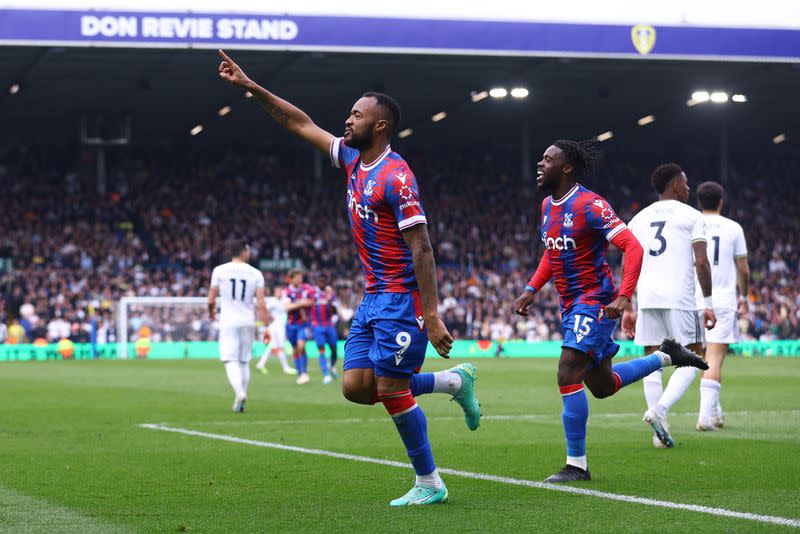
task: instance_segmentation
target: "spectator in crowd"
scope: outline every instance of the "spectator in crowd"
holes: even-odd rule
[[[50,150],[17,148],[0,155],[5,172],[0,179],[5,194],[0,201],[0,223],[5,230],[0,243],[0,338],[4,342],[26,342],[37,338],[87,340],[93,316],[99,340],[115,341],[115,307],[122,296],[204,296],[212,267],[222,259],[222,244],[232,235],[246,235],[252,240],[254,257],[264,260],[267,286],[281,284],[287,268],[298,264],[333,281],[340,304],[339,334],[346,337],[349,321],[363,293],[363,281],[350,240],[342,180],[311,180],[312,166],[304,157],[274,157],[243,148],[222,153],[129,152],[110,162],[107,193],[98,193],[96,176],[75,171],[77,165]],[[505,158],[487,153],[479,161],[456,154],[434,160],[421,153],[407,158],[418,174],[438,263],[441,315],[454,337],[462,339],[496,339],[558,340],[560,317],[556,292],[548,285],[539,295],[530,318],[513,318],[506,308],[530,277],[543,250],[538,238],[540,197],[532,184],[514,174]],[[793,200],[800,195],[800,184],[790,179],[799,171],[797,161],[749,168],[744,161],[726,185],[728,214],[742,225],[752,246],[750,312],[739,320],[746,339],[800,338],[800,248],[796,243],[800,222]],[[654,159],[611,156],[597,178],[625,221],[651,201],[647,172]],[[134,341],[143,327],[148,327],[154,341],[211,339],[216,334],[201,312],[178,308],[132,310],[128,337]],[[715,177],[700,165],[685,165],[692,176]],[[620,254],[612,249],[608,257],[619,281]],[[766,194],[778,187],[782,195]]]

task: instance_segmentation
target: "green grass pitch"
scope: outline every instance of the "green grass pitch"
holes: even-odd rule
[[[55,361],[0,364],[0,532],[470,532],[621,531],[722,532],[798,530],[786,526],[489,481],[448,475],[449,504],[396,510],[386,504],[409,489],[414,476],[411,470],[140,428],[139,424],[152,423],[241,438],[407,462],[399,437],[381,406],[365,407],[346,403],[337,384],[322,386],[312,360],[312,383],[301,387],[272,367],[268,376],[253,374],[246,414],[231,414],[232,395],[219,361]],[[800,520],[800,358],[728,359],[722,388],[727,427],[717,434],[701,434],[694,430],[698,400],[697,381],[674,409],[670,421],[677,446],[672,450],[654,450],[648,429],[641,421],[644,403],[641,385],[636,384],[605,400],[590,399],[588,438],[589,465],[595,480],[578,486],[605,492]],[[458,406],[441,394],[418,399],[428,417],[431,442],[439,467],[537,481],[563,466],[564,448],[554,359],[475,360],[479,375],[477,389],[486,418],[477,432],[467,431]],[[425,370],[439,370],[453,364],[431,358]]]

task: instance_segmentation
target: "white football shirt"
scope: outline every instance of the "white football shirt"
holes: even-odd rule
[[[273,321],[270,326],[281,327],[285,327],[287,319],[287,313],[284,304],[283,299],[272,297],[266,298],[266,307]]]
[[[219,288],[220,308],[220,326],[246,326],[255,325],[254,299],[257,288],[263,288],[265,283],[263,275],[260,271],[246,263],[240,262],[228,262],[214,268],[211,279],[211,286]]]
[[[641,211],[628,223],[628,227],[634,234],[644,249],[642,268],[637,287],[637,300],[639,309],[671,309],[696,310],[694,257],[692,243],[706,240],[705,222],[699,211],[677,200],[665,200],[655,202]]]
[[[736,258],[747,256],[747,248],[743,228],[736,222],[723,216],[714,214],[703,214],[708,239],[707,254],[711,267],[713,292],[712,293],[714,308],[737,310],[737,277]],[[696,296],[698,309],[702,309],[704,305],[703,297],[698,285]]]

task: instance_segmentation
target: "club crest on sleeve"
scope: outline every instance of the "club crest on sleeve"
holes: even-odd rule
[[[414,195],[414,193],[411,187],[405,185],[400,188],[398,192],[400,196],[403,200],[407,201],[412,199]]]
[[[562,226],[565,228],[569,228],[573,227],[573,214],[571,213],[565,213],[564,215],[563,222]]]

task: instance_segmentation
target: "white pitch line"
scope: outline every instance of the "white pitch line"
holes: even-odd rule
[[[466,478],[568,493],[624,502],[671,509],[683,510],[712,515],[793,527],[800,527],[800,520],[782,517],[741,512],[720,508],[674,502],[600,491],[570,486],[551,484],[542,482],[443,468],[439,468],[440,473]],[[248,439],[222,434],[217,434],[155,424],[140,424],[138,427],[235,443],[302,453],[307,454],[408,469],[412,467],[409,464],[395,461],[323,450]]]
[[[284,425],[309,424],[351,424],[374,423],[386,423],[392,421],[386,417],[377,418],[355,418],[305,419],[247,420],[197,421],[196,424],[207,425],[226,425],[261,424]],[[529,421],[562,424],[560,413],[551,414],[513,414],[483,415],[480,421]],[[784,416],[800,416],[800,410],[766,410],[764,411],[737,411],[725,412],[725,415],[746,417],[751,416],[779,415]],[[629,413],[602,413],[590,414],[590,419],[603,418],[640,418],[643,412],[631,412]],[[428,416],[427,421],[462,421],[464,416]],[[697,412],[671,413],[672,417],[697,417]]]

